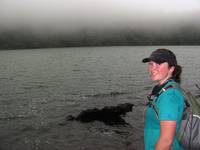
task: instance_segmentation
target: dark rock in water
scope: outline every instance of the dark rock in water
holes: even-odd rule
[[[74,116],[70,115],[66,117],[66,120],[74,120],[76,118]]]
[[[79,115],[75,117],[71,115],[67,116],[66,119],[66,120],[70,121],[72,120],[76,120],[82,122],[86,122],[99,121],[103,122],[108,125],[123,124],[127,124],[123,118],[121,116],[126,114],[128,112],[132,111],[132,108],[134,105],[130,103],[126,103],[124,104],[120,104],[116,106],[107,106],[101,109],[93,108],[95,109],[89,109],[82,111]]]

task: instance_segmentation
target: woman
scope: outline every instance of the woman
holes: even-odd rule
[[[183,149],[177,140],[176,133],[179,129],[184,108],[184,98],[182,92],[177,88],[180,82],[180,76],[182,69],[177,63],[176,57],[174,53],[167,49],[157,49],[147,58],[143,59],[143,63],[148,63],[148,71],[150,75],[152,81],[156,81],[157,85],[153,88],[152,93],[148,96],[149,100],[146,112],[145,126],[144,133],[145,150],[181,150]]]

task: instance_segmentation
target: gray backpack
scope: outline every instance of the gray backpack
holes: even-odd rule
[[[195,99],[189,91],[186,91],[182,89],[185,99],[185,109],[183,115],[181,126],[177,134],[177,137],[180,143],[185,149],[190,150],[200,150],[200,106],[196,99]]]
[[[177,139],[184,149],[189,150],[200,150],[200,105],[190,92],[183,89],[174,85],[170,85],[166,87],[161,89],[161,91],[155,96],[157,97],[155,101],[156,102],[158,99],[158,98],[162,93],[171,88],[175,88],[181,90],[184,96],[185,100],[185,106],[182,119],[181,126],[179,130],[176,134]],[[155,107],[155,103],[154,104],[149,104],[151,103],[150,101],[147,105],[153,108],[157,117],[158,117],[158,113],[156,108]]]

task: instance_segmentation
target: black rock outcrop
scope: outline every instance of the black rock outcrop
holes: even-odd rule
[[[74,116],[70,115],[66,117],[66,120],[70,121],[72,120],[76,120],[82,122],[86,122],[99,121],[103,122],[108,125],[127,124],[123,118],[121,117],[127,114],[125,113],[132,111],[132,108],[134,105],[130,103],[123,103],[125,104],[120,104],[116,106],[106,106],[101,109],[94,108],[92,109],[83,110],[81,113],[76,116]]]

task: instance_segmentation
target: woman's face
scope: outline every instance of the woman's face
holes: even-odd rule
[[[148,63],[148,71],[153,82],[154,81],[158,81],[160,85],[161,84],[163,83],[171,77],[174,70],[174,67],[169,67],[168,63],[166,62],[159,64],[156,63],[152,61],[151,61],[149,62]]]

